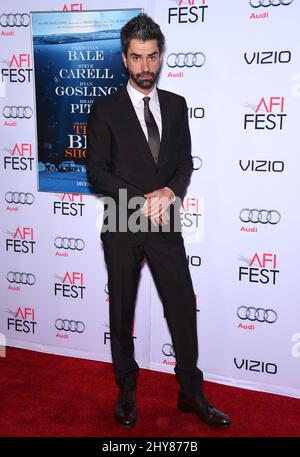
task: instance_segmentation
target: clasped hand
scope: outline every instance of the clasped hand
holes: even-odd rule
[[[174,193],[170,189],[167,188],[157,189],[143,196],[147,199],[141,211],[145,217],[149,217],[155,226],[160,225],[166,225],[169,219],[169,215],[167,210],[171,203],[172,198],[174,197]]]

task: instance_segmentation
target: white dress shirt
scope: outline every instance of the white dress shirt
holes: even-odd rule
[[[148,132],[147,127],[144,116],[144,100],[145,94],[144,94],[133,87],[128,80],[127,86],[127,90],[134,108],[139,121],[143,131],[148,142]],[[151,91],[147,96],[150,97],[149,103],[149,107],[153,115],[159,131],[160,139],[161,141],[162,131],[162,123],[160,106],[158,96],[156,84]],[[175,201],[175,195],[173,191],[172,191],[174,195],[171,201]],[[171,189],[167,187],[166,188]]]
[[[132,87],[132,86],[128,80],[127,86],[127,90],[139,121],[148,142],[148,132],[144,116],[144,103],[143,99],[146,95]],[[155,120],[158,127],[160,138],[161,140],[162,128],[161,111],[157,92],[156,85],[152,90],[147,96],[150,97],[149,103],[149,107],[153,115]]]

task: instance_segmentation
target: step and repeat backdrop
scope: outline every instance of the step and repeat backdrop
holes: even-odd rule
[[[196,294],[199,344],[199,367],[205,372],[205,379],[225,384],[300,398],[300,278],[298,260],[300,254],[299,167],[300,71],[299,27],[300,5],[299,0],[125,0],[85,0],[78,4],[59,0],[12,0],[0,6],[0,181],[1,251],[0,356],[5,356],[4,345],[81,358],[111,362],[108,305],[107,275],[100,238],[103,210],[102,199],[91,194],[85,179],[86,117],[95,98],[107,95],[126,83],[126,73],[119,65],[120,54],[117,32],[133,11],[143,10],[159,23],[166,38],[166,48],[158,86],[186,97],[192,138],[193,176],[181,208],[181,219],[188,261]],[[162,305],[146,261],[139,286],[133,332],[136,359],[140,367],[173,373],[175,356],[170,335],[164,318]],[[66,24],[72,12],[100,11],[103,41],[89,28],[89,44],[82,45],[81,31],[73,25],[74,38],[66,38]],[[54,43],[50,35],[58,25],[62,36]],[[32,40],[31,11],[37,20]],[[106,10],[124,10],[110,17]]]

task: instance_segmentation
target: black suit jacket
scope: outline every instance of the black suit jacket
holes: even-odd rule
[[[143,197],[147,193],[166,186],[182,199],[188,186],[193,167],[191,153],[191,143],[187,112],[187,106],[184,98],[176,94],[163,90],[157,89],[161,112],[162,122],[162,135],[159,156],[157,166],[153,158],[147,141],[126,88],[124,87],[115,93],[99,99],[93,104],[89,118],[88,129],[88,152],[87,169],[89,181],[97,193],[114,198],[117,206],[118,214],[124,212],[129,199],[136,196]],[[121,232],[117,225],[117,231],[106,231],[101,233],[102,242],[110,242],[130,246],[139,245],[148,235],[143,232]],[[161,226],[158,233],[151,233],[152,238],[162,241],[175,242],[182,239],[181,232],[174,231],[174,217],[179,217],[179,204],[170,207],[170,222],[168,226],[169,232],[163,232]],[[119,189],[127,189],[127,202],[119,201]],[[154,227],[147,217],[148,226]],[[134,211],[130,210],[128,216]]]

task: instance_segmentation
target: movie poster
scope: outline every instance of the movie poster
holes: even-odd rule
[[[31,12],[34,64],[36,108],[38,163],[38,191],[91,194],[96,193],[87,181],[86,168],[87,146],[87,122],[91,106],[96,99],[113,93],[126,84],[128,78],[121,57],[120,29],[133,17],[140,13],[142,9],[115,10],[75,12]]]

